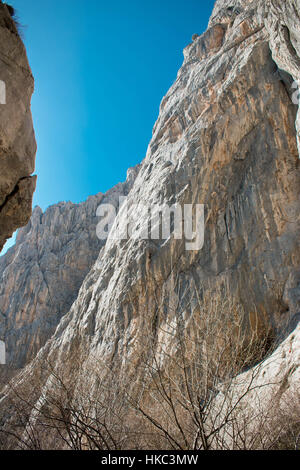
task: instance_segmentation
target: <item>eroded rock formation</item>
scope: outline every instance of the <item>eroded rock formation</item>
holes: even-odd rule
[[[300,23],[298,2],[217,0],[207,31],[185,49],[184,60],[176,81],[163,100],[148,151],[128,198],[129,213],[137,210],[135,204],[205,204],[205,244],[201,251],[186,251],[185,240],[178,240],[172,235],[166,240],[144,240],[137,235],[145,232],[146,221],[141,217],[135,228],[135,237],[122,241],[116,239],[117,226],[125,227],[128,221],[125,211],[120,211],[106,244],[84,281],[70,311],[62,319],[55,333],[18,379],[24,384],[30,384],[41,365],[50,359],[58,371],[63,368],[75,383],[83,378],[86,362],[100,358],[133,375],[141,359],[143,339],[156,334],[160,327],[163,331],[179,315],[187,328],[197,308],[201,308],[201,292],[226,284],[228,292],[245,306],[247,327],[257,327],[264,333],[263,324],[280,333],[283,323],[297,322],[300,298],[299,279],[300,256],[299,245],[300,184],[296,126],[298,106],[292,98],[294,91],[293,82],[300,79],[298,44]],[[180,297],[182,290],[192,292],[200,292],[198,306],[189,301],[177,313],[172,307],[174,297]],[[164,295],[164,308],[154,308],[163,291]],[[49,376],[44,370],[45,394]],[[287,379],[286,387],[297,374],[292,374]],[[290,8],[296,13],[291,20]]]
[[[128,195],[138,171],[138,167],[128,171],[127,182],[119,184],[105,194],[100,193],[81,204],[62,203],[49,207],[44,214],[38,206],[34,209],[33,214],[27,226],[19,230],[16,243],[0,260],[0,337],[5,341],[7,350],[7,367],[10,371],[21,368],[34,358],[39,350],[53,334],[63,315],[67,313],[76,298],[83,281],[96,260],[105,241],[97,239],[96,226],[100,219],[96,214],[99,204],[111,204],[118,210],[119,198]]]
[[[227,6],[226,2],[218,2],[208,30],[184,50],[185,59],[176,81],[162,102],[160,113],[147,154],[129,197],[129,205],[145,201],[152,203],[204,203],[206,207],[205,245],[201,251],[186,252],[184,241],[174,239],[149,241],[136,238],[120,243],[110,236],[100,257],[86,279],[65,323],[61,323],[56,336],[52,340],[52,346],[58,352],[64,343],[64,354],[73,341],[83,341],[92,350],[103,357],[120,355],[130,361],[139,356],[134,341],[154,315],[152,304],[153,286],[157,289],[170,283],[171,273],[179,274],[184,285],[195,284],[203,289],[224,281],[247,307],[250,322],[255,309],[261,319],[270,322],[273,326],[280,325],[282,319],[298,314],[298,304],[291,302],[289,285],[297,278],[300,257],[298,241],[299,233],[299,160],[295,122],[298,108],[291,100],[293,79],[286,73],[282,75],[272,56],[269,33],[257,8],[257,2],[238,3],[238,8],[232,17],[232,9],[224,11],[217,6]],[[125,226],[127,221],[122,213],[118,215],[120,225]],[[142,218],[136,231],[145,231]]]
[[[30,102],[34,87],[34,80],[28,62],[25,49],[15,24],[6,5],[0,1],[0,74],[2,97],[0,108],[0,251],[8,238],[10,238],[17,229],[27,224],[32,212],[32,198],[36,183],[36,177],[31,176],[34,170],[36,149],[36,145],[30,108]]]

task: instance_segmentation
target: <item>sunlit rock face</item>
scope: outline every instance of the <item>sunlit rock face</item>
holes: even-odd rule
[[[61,320],[55,333],[31,364],[22,372],[22,382],[29,383],[43,361],[54,361],[58,370],[70,370],[75,383],[82,374],[71,369],[75,359],[84,368],[85,361],[101,358],[133,373],[140,360],[143,341],[174,320],[177,313],[172,307],[174,296],[174,278],[181,290],[193,292],[197,289],[201,309],[201,293],[222,284],[226,285],[229,292],[244,305],[248,324],[258,326],[267,324],[279,332],[283,323],[294,322],[300,310],[299,270],[300,264],[299,225],[299,158],[296,127],[298,104],[294,97],[293,80],[300,79],[297,47],[300,10],[297,2],[220,1],[216,4],[208,29],[184,49],[184,62],[173,85],[163,100],[146,156],[128,197],[129,213],[137,210],[135,204],[205,204],[205,240],[202,250],[187,251],[185,240],[177,240],[172,236],[165,240],[144,240],[137,235],[144,232],[147,221],[142,217],[137,221],[135,237],[122,241],[116,239],[116,227],[126,227],[127,221],[126,212],[120,211],[109,237],[97,260],[87,275],[70,310]],[[198,306],[188,301],[179,314],[186,323]],[[290,4],[294,5],[297,15],[292,24],[288,21]],[[165,304],[157,309],[157,300],[163,290],[165,294]],[[283,27],[290,33],[275,39]],[[286,51],[293,52],[293,61],[288,58]]]
[[[96,227],[99,220],[96,214],[99,204],[111,204],[118,210],[119,198],[127,196],[139,168],[129,170],[127,182],[119,184],[105,194],[99,193],[80,204],[62,203],[49,207],[44,214],[38,206],[34,209],[33,214],[27,226],[19,230],[15,246],[0,258],[0,338],[5,341],[7,352],[7,369],[11,372],[26,365],[53,334],[62,316],[67,313],[76,298],[82,282],[96,260],[106,240],[99,240],[96,233]]]
[[[171,272],[179,275],[185,285],[196,284],[200,290],[223,281],[228,285],[233,295],[237,294],[248,311],[250,322],[256,310],[261,321],[266,320],[275,326],[284,319],[297,314],[296,302],[291,302],[289,285],[297,275],[299,267],[299,160],[295,124],[298,107],[292,100],[294,77],[278,68],[270,48],[270,36],[257,2],[241,3],[235,11],[227,10],[227,3],[218,2],[208,30],[185,49],[183,65],[174,84],[163,100],[147,154],[129,197],[129,205],[145,201],[152,203],[204,203],[206,208],[205,244],[201,251],[186,251],[184,241],[170,239],[166,241],[130,239],[127,243],[116,242],[112,233],[101,255],[80,291],[79,295],[68,316],[68,329],[61,323],[58,335],[52,339],[54,348],[72,344],[73,339],[80,338],[101,356],[138,357],[136,338],[153,316],[152,288],[169,285]],[[126,225],[122,212],[119,216],[119,225]],[[141,218],[138,230],[144,229]]]
[[[0,252],[8,238],[12,236],[16,229],[27,224],[32,212],[32,198],[36,183],[36,177],[31,176],[34,170],[36,150],[36,144],[33,127],[30,106],[30,102],[34,87],[34,80],[28,62],[25,49],[19,35],[15,24],[6,5],[0,2],[0,138]]]

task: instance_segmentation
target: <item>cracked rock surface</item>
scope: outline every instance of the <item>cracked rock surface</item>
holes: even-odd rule
[[[134,372],[141,359],[143,338],[177,320],[172,306],[174,291],[172,282],[175,276],[185,291],[195,287],[201,292],[224,283],[232,295],[244,305],[250,327],[254,317],[260,326],[267,322],[277,332],[287,320],[295,326],[300,310],[299,270],[300,266],[299,234],[300,226],[300,183],[298,141],[298,105],[293,100],[293,82],[300,79],[298,43],[300,39],[299,1],[261,1],[218,0],[206,32],[192,41],[184,50],[184,61],[176,80],[162,101],[159,115],[147,153],[128,197],[129,213],[139,214],[135,204],[205,204],[205,241],[202,251],[186,251],[185,240],[177,240],[172,236],[165,240],[143,240],[137,235],[145,232],[145,220],[140,216],[133,238],[122,242],[116,239],[116,226],[125,227],[128,220],[125,213],[121,211],[106,243],[82,284],[75,301],[67,314],[63,316],[54,334],[18,378],[21,384],[29,384],[40,371],[39,364],[51,359],[57,369],[69,374],[75,384],[82,379],[85,362],[97,359],[116,364],[126,371]],[[159,313],[154,307],[156,298],[164,290],[167,301]],[[187,324],[193,314],[194,304],[187,303],[185,311],[179,313]],[[49,376],[44,372],[45,394]],[[293,341],[298,344],[299,328]],[[5,408],[5,391],[2,400],[2,410]],[[291,21],[290,8],[296,11]],[[71,369],[76,360],[78,370]]]
[[[7,368],[11,373],[15,370],[21,368],[34,358],[39,350],[53,334],[63,315],[67,313],[77,296],[81,284],[96,260],[106,241],[97,239],[96,227],[100,219],[96,215],[99,204],[111,204],[118,210],[119,198],[128,195],[138,171],[137,167],[129,170],[126,182],[119,184],[105,194],[99,193],[81,204],[61,203],[50,207],[43,213],[39,206],[35,208],[28,225],[19,230],[15,246],[0,258],[0,338],[5,341],[7,352]]]
[[[31,176],[34,171],[36,150],[36,144],[33,127],[30,106],[31,97],[34,89],[34,80],[28,62],[25,49],[14,23],[5,4],[0,1],[0,80],[5,84],[6,94],[6,104],[0,104],[0,252],[8,238],[10,238],[17,229],[27,224],[32,212],[32,198],[36,183],[36,176]]]

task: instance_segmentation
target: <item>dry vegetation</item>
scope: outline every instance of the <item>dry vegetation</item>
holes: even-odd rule
[[[249,329],[242,306],[230,300],[223,289],[204,295],[193,289],[194,295],[190,295],[191,289],[179,287],[166,308],[166,294],[156,298],[153,318],[160,318],[141,346],[142,353],[134,382],[129,374],[124,374],[97,360],[73,366],[80,372],[74,384],[67,373],[58,372],[52,364],[42,365],[47,369],[48,383],[36,381],[27,390],[11,382],[10,403],[11,417],[3,427],[0,436],[2,447],[28,449],[118,450],[129,449],[223,450],[230,449],[299,449],[300,413],[300,396],[292,396],[280,407],[271,396],[267,406],[248,407],[248,402],[255,392],[258,397],[264,392],[256,381],[262,366],[262,360],[272,353],[274,346],[272,332],[257,320]]]

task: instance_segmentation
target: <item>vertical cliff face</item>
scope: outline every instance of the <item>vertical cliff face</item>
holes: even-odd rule
[[[36,178],[31,176],[34,170],[36,145],[30,108],[30,102],[34,87],[34,82],[27,58],[25,49],[13,20],[6,5],[0,1],[0,79],[1,93],[0,116],[0,251],[8,238],[10,238],[16,229],[27,224],[32,212],[32,197],[36,183]]]
[[[292,100],[293,82],[289,68],[285,72],[279,69],[270,46],[272,40],[257,2],[218,2],[207,31],[184,50],[185,59],[176,81],[162,102],[158,120],[154,128],[153,137],[138,177],[130,194],[128,206],[134,211],[136,202],[165,203],[204,203],[206,208],[205,244],[201,251],[186,251],[185,243],[171,236],[168,240],[143,240],[137,236],[125,243],[116,242],[112,233],[99,260],[90,274],[68,316],[68,333],[64,332],[65,324],[61,323],[57,336],[52,339],[54,349],[71,349],[72,341],[81,341],[102,357],[126,357],[129,362],[139,357],[138,339],[147,324],[154,320],[163,326],[164,318],[155,319],[153,308],[153,289],[168,289],[173,275],[179,276],[183,285],[204,290],[223,282],[229,286],[229,290],[245,305],[250,324],[256,311],[261,322],[266,321],[274,327],[299,312],[299,292],[297,288],[300,257],[298,241],[299,231],[299,159],[295,124],[298,107]],[[145,221],[141,218],[136,228],[137,235],[145,230]],[[123,227],[128,222],[121,212],[118,223]],[[186,316],[192,315],[191,307]]]
[[[7,348],[7,370],[11,373],[27,364],[52,335],[63,315],[67,313],[76,298],[82,283],[97,258],[106,240],[98,240],[96,233],[96,226],[99,220],[96,214],[99,204],[111,204],[118,210],[119,198],[128,195],[139,168],[129,170],[127,181],[119,184],[105,194],[99,194],[91,197],[83,204],[62,203],[49,207],[44,214],[37,206],[27,226],[19,230],[15,246],[0,258],[0,338],[4,340]]]
[[[202,293],[221,284],[227,286],[227,291],[245,306],[247,326],[263,328],[264,323],[279,332],[282,324],[298,317],[300,310],[300,291],[299,284],[300,262],[299,239],[300,189],[299,158],[296,127],[298,104],[293,98],[295,80],[300,78],[298,45],[300,22],[300,6],[297,2],[218,0],[207,30],[184,50],[184,62],[173,85],[163,100],[146,157],[128,197],[128,214],[121,210],[103,250],[82,284],[76,300],[67,315],[63,317],[54,335],[22,375],[21,381],[29,384],[41,364],[51,358],[58,370],[69,371],[75,382],[80,379],[86,361],[91,361],[96,357],[118,365],[133,374],[141,358],[143,339],[166,328],[172,321],[179,329],[178,314],[186,329],[201,303]],[[141,236],[148,227],[148,221],[141,214],[135,226],[135,236],[123,241],[118,240],[117,227],[125,228],[131,215],[136,219],[139,212],[135,204],[205,204],[205,241],[202,250],[187,251],[185,241],[176,239],[173,234],[166,239],[146,240]],[[172,301],[181,296],[182,291],[192,294],[178,312],[172,308]],[[160,292],[164,292],[164,303],[159,310],[155,306]],[[200,293],[197,306],[193,302],[193,292]],[[295,9],[295,15],[290,19],[289,7]],[[76,357],[77,370],[71,369]],[[174,278],[178,281],[179,289],[174,284]]]

